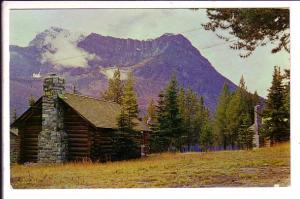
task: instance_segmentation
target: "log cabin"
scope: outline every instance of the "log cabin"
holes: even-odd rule
[[[18,156],[15,148],[11,145],[12,150],[14,150],[14,161],[20,163],[32,162],[43,163],[61,163],[69,161],[76,161],[86,159],[94,161],[105,161],[118,160],[115,150],[114,143],[114,136],[118,130],[117,119],[120,113],[120,105],[116,103],[102,100],[87,96],[68,93],[65,92],[65,80],[54,74],[52,74],[44,79],[43,90],[43,96],[38,99],[35,103],[11,124],[11,128],[18,132],[18,134],[11,135],[11,144],[17,140],[19,144],[18,151]],[[139,145],[137,148],[139,157],[147,155],[149,151],[149,135],[150,129],[141,121],[134,119],[135,124],[134,129],[138,133],[136,139]]]

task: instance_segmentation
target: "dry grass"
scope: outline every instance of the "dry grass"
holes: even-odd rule
[[[287,143],[270,148],[265,148],[249,151],[230,151],[199,153],[190,153],[186,154],[172,153],[157,154],[143,159],[119,162],[101,163],[92,163],[88,162],[76,163],[69,163],[62,165],[13,165],[11,168],[11,183],[14,188],[108,188],[157,187],[211,187],[254,186],[273,186],[278,183],[281,187],[290,185],[290,145]]]

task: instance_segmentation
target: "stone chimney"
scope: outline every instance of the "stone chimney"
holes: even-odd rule
[[[63,110],[59,102],[58,97],[64,95],[65,91],[64,85],[65,83],[63,79],[54,74],[52,74],[44,79],[43,89],[42,108],[42,130],[39,135],[38,140],[38,163],[60,163],[66,161],[67,143],[67,135],[64,130],[63,119]]]
[[[260,105],[256,105],[254,108],[254,133],[253,144],[255,145],[254,147],[258,148],[260,147],[259,138],[259,133],[262,123],[262,118],[261,116],[262,112],[261,107]]]

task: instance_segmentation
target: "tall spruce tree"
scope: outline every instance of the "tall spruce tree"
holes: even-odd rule
[[[243,114],[239,117],[241,118],[241,123],[238,129],[238,135],[237,140],[238,146],[242,149],[251,149],[253,146],[253,140],[254,132],[250,129],[249,128],[250,122],[251,124],[251,119],[249,115],[250,114],[245,113],[241,113]]]
[[[121,74],[119,68],[116,70],[115,70],[112,78],[108,80],[108,86],[107,90],[103,93],[101,93],[101,98],[105,100],[116,102],[116,103],[121,104],[121,100],[122,100],[124,86],[122,81],[121,80]]]
[[[133,75],[134,74],[130,73],[124,87],[124,94],[121,101],[121,109],[120,114],[118,118],[118,122],[119,132],[115,137],[116,141],[115,145],[118,156],[122,159],[134,158],[139,156],[139,145],[137,141],[139,136],[138,131],[137,133],[134,129],[135,124],[133,119],[136,119],[138,115],[138,106],[136,96],[134,89],[134,82]]]
[[[162,150],[161,142],[158,132],[158,127],[157,112],[157,108],[155,103],[153,99],[151,99],[148,105],[147,112],[146,116],[144,118],[144,122],[147,123],[149,127],[152,131],[151,133],[149,143],[150,141],[150,152],[153,153],[161,152]]]
[[[126,128],[128,128],[128,130],[132,130],[135,124],[133,123],[133,119],[137,118],[138,116],[138,109],[137,98],[136,94],[134,90],[134,80],[133,73],[129,73],[128,78],[124,87],[124,93],[121,99],[121,106],[124,111],[125,122],[126,124]]]
[[[186,126],[187,138],[188,149],[190,150],[191,145],[197,144],[199,132],[197,131],[196,130],[196,117],[198,109],[199,102],[197,101],[199,100],[196,93],[192,91],[193,90],[189,88],[187,91],[186,96],[186,117],[187,115],[185,122]]]
[[[181,148],[182,142],[181,136],[182,130],[182,122],[179,111],[178,102],[178,84],[176,78],[177,77],[173,74],[170,81],[165,90],[163,96],[159,97],[161,98],[159,102],[158,113],[159,133],[161,138],[164,143],[164,148],[166,147],[170,150],[171,150],[175,147],[177,150]]]
[[[243,135],[249,134],[252,133],[247,130],[254,121],[254,107],[259,100],[258,94],[254,95],[247,91],[246,83],[242,75],[240,81],[239,86],[236,91],[232,93],[230,99],[228,103],[226,114],[229,140],[231,147],[236,147],[243,148],[248,147],[252,145],[252,140],[248,139],[249,138]]]
[[[166,114],[165,91],[163,90],[159,93],[158,98],[159,96],[158,102],[156,107],[157,113],[157,123],[155,123],[155,131],[156,135],[155,144],[158,145],[157,150],[157,152],[159,152],[168,150],[169,145],[169,141],[170,139],[168,133],[167,119]]]
[[[209,118],[209,114],[208,110],[205,110],[204,118],[203,119],[201,129],[199,135],[199,142],[201,149],[201,150],[206,151],[210,149],[210,148],[213,144],[214,143],[213,130],[212,124]]]
[[[188,150],[190,150],[190,147],[198,142],[198,137],[199,131],[196,130],[196,118],[199,104],[198,101],[199,100],[196,93],[192,91],[193,90],[189,88],[186,92],[182,87],[179,92],[178,98],[178,102],[180,117],[182,121],[182,133],[181,133],[183,140],[182,138],[182,143],[188,146]]]
[[[242,101],[239,91],[238,93],[237,91],[232,94],[229,102],[228,105],[226,113],[227,122],[227,126],[228,130],[226,135],[228,139],[228,142],[229,146],[233,147],[238,143],[236,143],[238,135],[238,129],[240,125],[240,115],[242,111],[241,110],[241,99]]]
[[[271,87],[270,87],[266,102],[266,107],[264,111],[264,118],[265,116],[264,125],[264,136],[270,140],[272,145],[277,142],[289,140],[290,133],[289,130],[289,115],[285,105],[285,94],[283,82],[283,77],[281,74],[280,67],[274,67],[273,78]]]
[[[198,143],[200,144],[201,150],[206,151],[214,144],[214,139],[212,122],[210,118],[210,116],[208,108],[205,107],[204,102],[204,97],[203,99],[202,95],[198,101],[198,106],[196,116],[196,123],[195,121],[196,130],[198,133]]]
[[[223,90],[219,98],[219,99],[216,110],[215,115],[214,125],[214,129],[217,145],[222,145],[225,150],[228,145],[229,145],[228,128],[228,124],[227,115],[226,113],[228,105],[230,98],[230,93],[228,87],[229,86],[225,83],[223,87]]]

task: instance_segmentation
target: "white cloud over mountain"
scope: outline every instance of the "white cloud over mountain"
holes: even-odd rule
[[[62,67],[88,67],[88,61],[95,59],[101,59],[94,54],[90,54],[87,52],[77,47],[77,43],[84,38],[84,35],[79,33],[74,33],[60,28],[52,27],[37,35],[35,39],[30,42],[30,45],[34,45],[38,47],[43,49],[41,61],[42,63],[49,62],[57,68]]]

